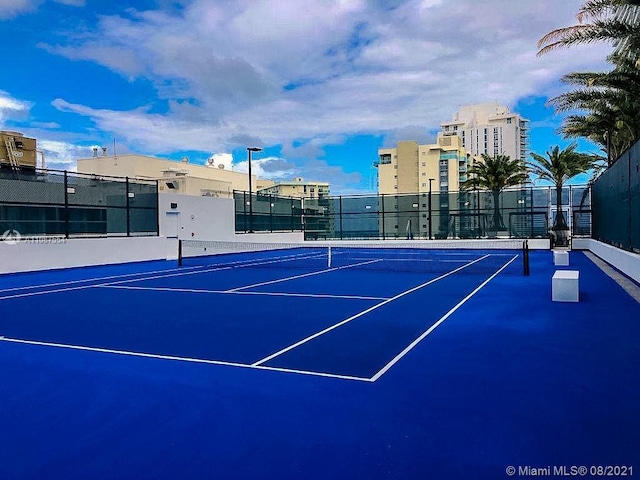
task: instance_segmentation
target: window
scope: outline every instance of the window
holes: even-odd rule
[[[426,166],[426,162],[422,162],[422,166],[425,167]]]
[[[456,125],[453,126],[453,131],[457,131],[458,130],[458,126]]]
[[[426,183],[422,183],[422,187],[426,187]]]
[[[424,176],[422,177],[426,176],[426,172],[422,172],[421,176]]]
[[[507,124],[511,124],[512,122],[512,118],[507,118],[506,121]]]
[[[391,155],[389,154],[381,154],[380,157],[380,164],[391,164]]]

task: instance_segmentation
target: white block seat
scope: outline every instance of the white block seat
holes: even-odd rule
[[[552,301],[563,302],[579,302],[579,271],[569,270],[557,270],[552,277]]]
[[[554,265],[559,266],[569,266],[569,253],[568,251],[558,250],[553,250]]]

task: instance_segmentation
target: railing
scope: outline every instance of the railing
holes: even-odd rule
[[[470,191],[442,193],[425,193],[405,195],[361,195],[335,196],[316,199],[288,198],[253,194],[253,221],[250,217],[249,198],[247,192],[235,192],[236,204],[236,232],[304,231],[306,239],[437,238],[484,238],[499,237],[522,238],[546,238],[555,218],[555,191],[552,187],[528,188],[503,191],[499,196],[497,206],[491,192]],[[566,210],[568,223],[575,226],[574,235],[588,235],[591,205],[588,187],[572,187],[563,189],[563,210]]]
[[[32,169],[13,171],[2,169],[0,173],[0,235],[7,232],[16,232],[22,235],[40,236],[45,235],[61,235],[66,237],[89,236],[154,236],[159,234],[158,211],[158,186],[156,181],[89,175],[63,171]]]

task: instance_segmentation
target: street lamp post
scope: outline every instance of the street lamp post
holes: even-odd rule
[[[253,214],[252,203],[253,205],[252,198],[252,181],[251,160],[251,156],[252,152],[257,152],[263,149],[256,147],[247,147],[248,157],[248,164],[249,186],[249,233],[253,233]]]
[[[433,178],[429,178],[429,186],[428,207],[429,212],[428,217],[428,221],[429,239],[431,240],[433,239],[432,234],[432,184]]]

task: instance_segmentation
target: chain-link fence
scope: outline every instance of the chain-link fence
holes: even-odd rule
[[[6,169],[0,171],[0,232],[15,231],[23,235],[63,235],[67,237],[82,236],[131,236],[158,235],[158,189],[156,181],[136,180],[47,170],[33,170],[15,171]]]
[[[394,195],[342,196],[314,199],[283,198],[271,195],[254,194],[252,203],[247,192],[235,192],[236,208],[236,231],[269,231],[304,230],[306,239],[431,238],[435,239],[508,237],[513,238],[546,238],[557,214],[555,191],[552,187],[528,188],[505,190],[498,195],[483,191]],[[589,236],[591,232],[591,206],[588,186],[570,186],[563,189],[561,208],[575,235]]]
[[[623,249],[640,253],[640,142],[637,143],[627,151],[606,171],[593,183],[593,238],[616,246]]]

